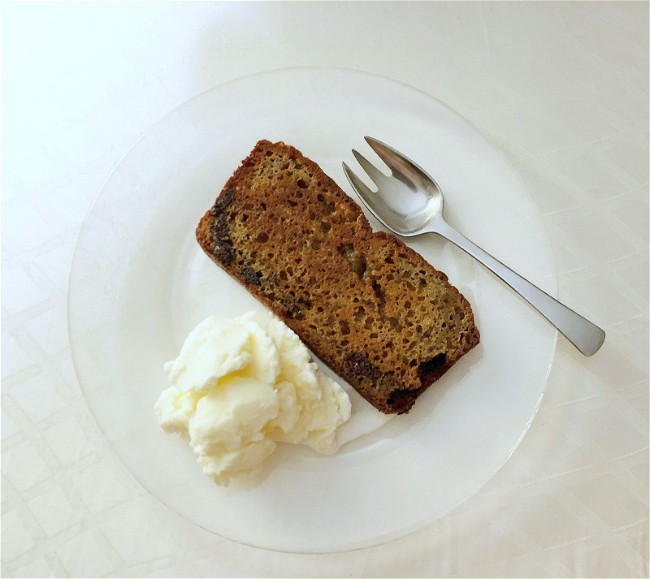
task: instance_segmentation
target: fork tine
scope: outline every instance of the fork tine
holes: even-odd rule
[[[397,150],[374,138],[365,135],[365,140],[379,157],[389,168],[394,176],[410,187],[414,187],[414,183],[421,177],[426,174],[420,167]]]
[[[395,166],[397,160],[402,160],[403,155],[388,145],[374,138],[366,136],[364,138],[368,144],[375,152],[386,164],[392,170]]]
[[[387,179],[387,176],[376,167],[360,153],[357,150],[353,149],[352,152],[356,159],[359,164],[378,187],[382,179]]]
[[[362,199],[366,200],[370,198],[374,195],[374,192],[363,183],[359,178],[350,168],[344,161],[343,164],[343,168],[346,175],[352,186]]]
[[[346,175],[353,188],[361,200],[373,215],[383,224],[388,227],[382,217],[382,211],[380,207],[384,205],[381,197],[368,188],[350,168],[344,161],[343,164],[343,168]]]

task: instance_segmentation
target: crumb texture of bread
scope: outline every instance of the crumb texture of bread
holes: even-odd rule
[[[407,413],[419,395],[480,341],[470,304],[443,274],[395,237],[381,232],[373,232],[361,209],[319,166],[290,145],[261,140],[224,186],[211,209],[206,212],[196,229],[197,240],[207,255],[292,328],[308,347],[375,407],[385,413]]]

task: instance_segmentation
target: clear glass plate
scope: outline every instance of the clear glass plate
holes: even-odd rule
[[[202,474],[186,442],[161,432],[152,407],[167,382],[162,363],[176,356],[187,333],[208,314],[236,315],[261,306],[204,255],[194,239],[194,228],[235,168],[260,138],[286,141],[317,162],[347,192],[353,196],[340,167],[343,160],[355,167],[351,149],[358,148],[374,158],[362,137],[369,134],[391,144],[425,167],[444,189],[448,222],[549,292],[555,293],[554,267],[548,240],[536,209],[515,172],[499,152],[461,117],[428,95],[385,78],[344,70],[316,68],[276,71],[244,78],[203,93],[163,118],[125,156],[102,189],[81,231],[71,274],[69,300],[69,328],[75,366],[87,402],[115,453],[146,489],[181,516],[225,538],[266,549],[294,552],[330,552],[360,548],[398,538],[443,516],[477,492],[509,458],[530,425],[542,397],[555,350],[556,331],[491,274],[443,239],[428,235],[406,241],[452,281],[472,303],[483,341],[422,396],[409,415],[389,418],[379,414],[352,392],[354,416],[342,436],[347,442],[334,457],[323,457],[301,447],[282,446],[254,484],[218,487]]]

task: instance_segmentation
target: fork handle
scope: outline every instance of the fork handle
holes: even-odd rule
[[[448,224],[440,216],[432,222],[432,232],[437,233],[453,243],[480,262],[506,283],[549,321],[585,356],[591,356],[599,350],[605,339],[605,332],[600,328],[563,304],[515,272],[475,244]]]

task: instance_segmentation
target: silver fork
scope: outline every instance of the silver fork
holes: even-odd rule
[[[343,169],[350,183],[361,199],[374,216],[389,229],[398,235],[407,237],[428,233],[437,233],[453,243],[483,264],[519,294],[551,323],[585,356],[591,356],[597,352],[605,340],[605,332],[600,328],[563,304],[515,272],[482,249],[446,223],[443,217],[443,194],[436,182],[421,167],[393,148],[371,137],[364,137],[370,146],[391,170],[391,175],[387,176],[357,151],[353,150],[355,158],[377,187],[378,191],[374,192],[363,183],[347,164],[343,162]]]

